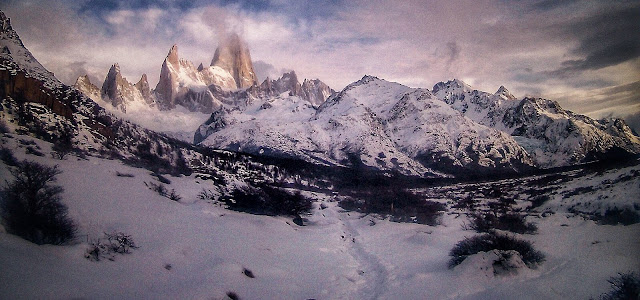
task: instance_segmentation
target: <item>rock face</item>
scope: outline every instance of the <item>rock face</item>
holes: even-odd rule
[[[160,78],[155,90],[159,104],[159,108],[164,109],[173,109],[178,105],[182,105],[191,109],[199,111],[210,112],[217,101],[213,92],[208,91],[211,85],[215,85],[224,90],[236,90],[236,82],[230,73],[217,66],[211,66],[206,68],[201,64],[196,68],[192,62],[178,58],[178,45],[173,45],[163,63],[161,69]]]
[[[293,96],[298,96],[317,107],[335,91],[319,80],[305,80],[301,85],[294,71],[286,73],[275,81],[268,79],[258,87],[249,51],[245,42],[237,35],[233,33],[216,50],[210,66],[206,67],[201,63],[196,67],[192,62],[180,58],[177,45],[172,46],[162,64],[159,80],[154,90],[151,91],[145,74],[136,84],[131,84],[121,75],[117,64],[110,69],[99,95],[95,96],[95,91],[88,83],[88,78],[78,78],[77,88],[88,96],[96,100],[103,99],[124,112],[131,106],[147,105],[154,106],[161,110],[170,110],[179,105],[193,111],[212,113],[223,105],[244,105],[257,98],[272,97],[286,92]]]
[[[35,59],[28,49],[25,48],[17,33],[13,29],[10,23],[10,19],[6,17],[5,13],[0,10],[0,100],[9,97],[20,103],[30,102],[43,104],[49,108],[55,113],[71,120],[73,114],[72,101],[75,97],[71,92]]]
[[[134,85],[140,92],[142,96],[142,97],[148,105],[151,105],[154,101],[154,100],[151,93],[146,74],[143,74],[140,80],[135,84]]]
[[[149,105],[154,102],[150,94],[146,80],[146,75],[143,76],[137,86],[129,82],[121,75],[119,66],[116,62],[110,69],[101,88],[101,95],[102,99],[110,103],[115,107],[125,112],[129,106]],[[147,98],[144,97],[143,92],[147,92]]]
[[[233,78],[236,84],[236,88],[241,89],[250,87],[257,84],[257,80],[254,71],[248,47],[244,41],[240,39],[238,35],[234,33],[227,37],[216,50],[210,66],[216,66],[221,68],[230,74]]]
[[[509,135],[476,123],[433,96],[428,90],[411,88],[369,76],[365,77],[333,95],[317,109],[308,101],[290,93],[283,93],[276,96],[256,99],[242,108],[221,107],[196,133],[194,142],[219,148],[265,155],[291,157],[326,164],[368,167],[383,170],[393,170],[407,174],[431,176],[435,174],[474,174],[498,170],[512,172],[530,168],[531,162],[526,152]],[[295,87],[293,76],[289,75],[282,80],[268,81],[260,86],[275,89],[279,86]]]
[[[92,84],[88,76],[87,75],[83,75],[83,76],[78,77],[73,87],[80,91],[92,100],[97,101],[101,99],[101,89],[96,86]]]
[[[313,105],[317,107],[324,103],[327,98],[336,92],[323,82],[318,79],[310,80],[305,79],[302,85],[303,98],[308,101]]]
[[[613,156],[640,153],[640,141],[622,120],[616,119],[598,121],[563,109],[557,102],[539,98],[524,98],[519,100],[511,94],[503,86],[494,94],[476,90],[459,80],[436,83],[432,91],[438,98],[476,122],[502,131],[513,136],[516,141],[531,155],[537,165],[544,168],[562,166],[609,158]]]

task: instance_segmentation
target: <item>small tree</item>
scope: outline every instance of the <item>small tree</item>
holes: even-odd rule
[[[52,147],[52,153],[51,153],[53,157],[61,160],[65,159],[66,156],[72,152],[74,148],[73,145],[73,134],[70,128],[62,131],[60,136],[58,138],[54,143]]]
[[[3,205],[3,218],[8,232],[22,237],[37,244],[62,244],[74,238],[76,230],[76,224],[67,216],[67,207],[62,203],[60,195],[63,191],[62,187],[51,184],[61,172],[57,166],[52,167],[46,166],[30,161],[23,161],[18,163],[16,169],[10,171],[15,178],[13,182],[6,182],[5,195]]]

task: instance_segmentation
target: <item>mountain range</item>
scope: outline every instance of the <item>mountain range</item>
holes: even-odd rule
[[[217,48],[209,67],[199,66],[178,57],[178,45],[173,46],[162,64],[160,80],[152,91],[144,73],[134,85],[121,75],[119,65],[115,64],[109,69],[101,88],[92,84],[86,75],[79,77],[73,89],[65,86],[35,60],[10,27],[8,20],[3,16],[3,43],[0,74],[3,80],[1,96],[42,103],[60,115],[70,117],[77,111],[100,110],[98,105],[79,95],[78,91],[99,103],[127,113],[142,107],[151,108],[159,115],[179,107],[211,115],[199,128],[193,128],[193,143],[197,145],[264,156],[303,160],[319,165],[364,168],[430,177],[469,175],[496,172],[520,172],[536,168],[550,168],[640,154],[640,141],[620,119],[596,120],[562,109],[557,102],[538,98],[517,99],[503,86],[494,94],[476,90],[459,80],[437,83],[432,89],[412,88],[367,75],[337,93],[320,80],[304,80],[301,84],[294,70],[275,80],[268,78],[258,85],[247,45],[238,35],[231,35]],[[101,139],[113,134],[101,120],[106,113],[87,113],[83,113],[81,124],[96,132]],[[166,131],[172,131],[171,125],[167,125]]]

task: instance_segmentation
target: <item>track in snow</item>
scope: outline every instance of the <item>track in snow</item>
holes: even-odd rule
[[[341,237],[348,254],[352,256],[354,260],[358,265],[355,275],[346,278],[357,286],[356,293],[350,296],[351,299],[378,299],[387,289],[387,285],[388,271],[376,256],[370,253],[366,250],[366,246],[359,238],[359,233],[354,224],[353,216],[346,212],[340,212],[341,208],[336,205],[325,210],[326,216],[337,219],[342,228]]]

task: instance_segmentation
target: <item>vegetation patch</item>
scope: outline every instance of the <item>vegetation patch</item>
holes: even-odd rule
[[[450,268],[457,266],[469,256],[481,252],[487,252],[495,249],[504,251],[513,250],[520,254],[523,262],[529,267],[534,267],[538,264],[543,262],[545,258],[544,254],[534,249],[531,242],[506,235],[493,232],[464,239],[456,244],[450,251],[449,256],[451,256],[449,263]]]
[[[115,254],[130,254],[132,249],[136,249],[138,248],[131,236],[121,232],[117,232],[110,233],[104,233],[104,238],[91,242],[89,247],[85,253],[85,258],[86,258],[92,261],[98,261],[106,259],[113,261],[115,258]]]
[[[236,188],[228,195],[219,198],[219,201],[225,204],[229,209],[256,214],[292,216],[295,217],[304,214],[308,214],[313,207],[313,202],[310,198],[305,197],[298,191],[291,193],[283,189],[265,184],[259,184],[255,187],[241,188]]]
[[[3,191],[2,216],[5,227],[9,233],[17,235],[36,244],[50,244],[59,245],[71,241],[75,236],[77,225],[68,217],[67,208],[62,202],[61,195],[63,188],[52,183],[56,181],[56,176],[62,173],[57,166],[50,167],[30,161],[18,162],[16,168],[12,169],[11,173],[14,177],[14,181],[6,183],[6,187]]]
[[[514,212],[494,213],[496,212],[484,212],[480,213],[473,213],[469,215],[470,222],[464,226],[480,233],[487,233],[497,229],[523,234],[535,234],[537,231],[537,227],[534,223],[526,222],[526,217],[522,214]]]
[[[611,277],[608,281],[611,286],[611,291],[600,296],[599,299],[604,300],[627,300],[640,299],[640,277],[637,273],[633,272],[629,272],[627,273],[620,273],[615,277]]]
[[[390,220],[396,222],[412,222],[434,226],[439,225],[442,214],[446,211],[446,205],[442,203],[423,199],[424,198],[406,190],[390,189],[378,189],[373,192],[361,192],[356,194],[341,201],[339,205],[346,210],[377,214],[385,216],[389,216]]]

